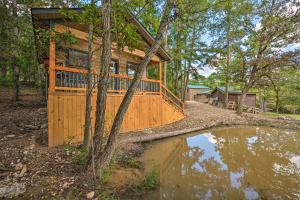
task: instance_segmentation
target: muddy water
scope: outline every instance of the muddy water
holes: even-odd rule
[[[234,127],[230,128],[218,128],[209,130],[186,136],[172,138],[153,143],[149,146],[142,157],[142,160],[145,164],[147,170],[155,169],[159,174],[160,186],[154,191],[150,192],[146,195],[145,199],[189,200],[190,199],[300,199],[300,131],[294,131],[261,127]]]

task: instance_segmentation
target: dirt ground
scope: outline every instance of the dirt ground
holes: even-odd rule
[[[11,94],[10,90],[0,88],[0,199],[19,195],[13,199],[84,199],[91,197],[90,199],[101,199],[101,193],[109,191],[122,199],[122,195],[127,192],[127,181],[139,181],[142,176],[142,171],[134,168],[123,167],[117,164],[114,165],[114,171],[111,176],[111,180],[101,186],[101,188],[93,188],[84,173],[83,166],[74,161],[74,150],[65,147],[47,148],[47,116],[46,103],[43,99],[35,90],[27,89],[22,90],[21,100],[15,103],[10,102]],[[147,141],[181,134],[215,126],[224,125],[243,124],[270,125],[280,127],[300,129],[300,121],[294,121],[283,119],[280,120],[272,119],[259,115],[246,114],[242,117],[236,115],[234,111],[227,110],[200,103],[187,102],[185,112],[186,118],[178,122],[168,125],[129,134],[120,137],[121,141],[126,142],[119,152],[119,158],[130,152],[142,152],[141,145],[127,144],[131,141]]]

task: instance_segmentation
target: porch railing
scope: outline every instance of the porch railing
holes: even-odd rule
[[[55,90],[85,90],[87,83],[87,77],[88,71],[84,69],[78,69],[67,67],[63,67],[57,66],[55,69]],[[123,93],[127,91],[131,83],[133,78],[122,75],[116,74],[111,74],[109,80],[108,91],[112,93]],[[140,82],[136,91],[137,93],[141,93],[145,94],[147,93],[156,94],[160,94],[160,80],[155,80],[143,78]],[[99,79],[99,73],[95,72],[92,72],[92,83],[95,87]]]
[[[164,85],[163,84],[161,85],[162,93],[163,97],[168,101],[175,105],[179,110],[183,111],[184,105],[184,103],[173,93]]]
[[[56,66],[54,72],[55,70],[55,91],[82,91],[86,90],[87,84],[87,78],[88,70],[84,69],[72,68],[68,67]],[[183,112],[184,103],[175,95],[164,85],[158,80],[143,78],[140,82],[136,91],[136,93],[141,94],[149,94],[162,95],[164,99],[171,103],[176,107],[182,112]],[[118,74],[111,74],[109,79],[108,92],[113,93],[125,93],[128,89],[133,79],[134,78]],[[99,73],[95,71],[92,71],[92,82],[96,90],[96,84],[99,80]]]

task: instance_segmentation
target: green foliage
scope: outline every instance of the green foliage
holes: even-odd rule
[[[158,183],[158,175],[156,171],[153,170],[148,173],[147,174],[145,178],[142,182],[140,186],[144,189],[148,190],[155,189],[157,187]]]
[[[151,190],[155,189],[158,185],[158,174],[155,170],[151,170],[151,171],[147,173],[144,179],[138,184],[133,184],[132,187],[133,190],[138,193],[138,192],[147,190]]]
[[[279,117],[284,117],[294,119],[299,119],[300,121],[300,114],[285,114],[270,112],[267,112],[263,113],[264,115],[276,118]]]
[[[106,190],[102,192],[100,196],[102,200],[119,200],[119,198],[117,196],[115,191],[107,190]]]
[[[112,169],[110,168],[103,170],[99,179],[99,183],[102,185],[106,183],[112,175],[113,173]]]
[[[63,44],[73,45],[77,43],[78,41],[78,40],[74,34],[73,35],[70,31],[66,31],[61,33],[56,33],[55,36],[56,43],[58,44],[65,43]]]
[[[132,168],[142,169],[143,166],[141,161],[137,160],[131,156],[125,156],[121,161],[121,166]]]
[[[72,144],[72,140],[68,140],[70,141],[64,143],[64,150],[68,152],[72,155],[72,159],[71,157],[73,163],[78,165],[83,166],[86,164],[87,154],[87,152],[85,148],[83,147],[77,147]]]

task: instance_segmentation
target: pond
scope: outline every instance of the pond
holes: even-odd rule
[[[300,199],[300,131],[296,131],[263,127],[223,127],[203,131],[193,134],[171,138],[160,141],[154,142],[149,145],[141,158],[144,163],[147,171],[154,170],[158,173],[160,184],[157,189],[146,194],[145,199],[166,199],[170,200],[207,199]]]

